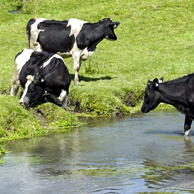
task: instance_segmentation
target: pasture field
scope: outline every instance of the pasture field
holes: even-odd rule
[[[150,0],[144,1],[140,0],[126,1],[127,0],[105,1],[101,0],[97,1],[92,0],[88,1],[78,0],[22,0],[0,0],[0,6],[1,10],[0,15],[0,123],[0,142],[11,139],[15,139],[47,134],[57,130],[79,125],[79,123],[76,112],[86,116],[107,116],[121,114],[128,114],[139,111],[141,106],[145,88],[148,80],[152,80],[163,76],[165,81],[177,78],[194,72],[194,4],[193,0],[169,0],[165,1],[157,0]],[[10,92],[14,67],[14,56],[24,48],[28,48],[27,38],[25,29],[28,20],[33,17],[61,20],[76,18],[90,22],[96,22],[104,18],[109,17],[114,21],[119,21],[120,25],[115,30],[118,40],[113,42],[112,41],[104,40],[98,45],[96,51],[87,61],[83,62],[79,72],[79,76],[81,81],[80,85],[75,85],[73,81],[74,74],[72,58],[64,59],[72,77],[67,112],[50,103],[44,104],[37,104],[28,110],[24,110],[19,104],[19,94],[15,97],[10,97]],[[20,11],[16,14],[10,13],[12,11]]]

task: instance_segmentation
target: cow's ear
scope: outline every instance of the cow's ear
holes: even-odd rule
[[[159,81],[159,83],[162,83],[163,81],[163,77],[161,77]]]
[[[156,77],[153,81],[153,87],[156,91],[159,87],[159,81]]]
[[[112,25],[114,29],[117,28],[120,23],[121,22],[116,22],[118,21],[110,23],[111,27]]]

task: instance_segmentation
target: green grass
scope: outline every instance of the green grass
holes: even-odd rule
[[[9,140],[24,138],[31,138],[35,136],[40,136],[59,131],[67,131],[70,127],[77,126],[79,123],[77,118],[55,105],[50,103],[38,105],[28,110],[23,109],[19,104],[15,97],[9,97],[5,95],[0,95],[0,111],[1,109],[0,116],[0,143]]]
[[[164,81],[174,79],[185,75],[194,72],[194,5],[193,0],[173,0],[169,1],[153,0],[144,1],[136,0],[130,2],[125,0],[109,1],[101,1],[65,0],[61,1],[45,0],[25,0],[23,4],[19,1],[15,1],[1,0],[0,5],[1,10],[0,17],[0,94],[0,99],[4,109],[13,109],[16,107],[18,111],[25,115],[25,119],[32,121],[32,125],[39,129],[41,126],[39,119],[30,111],[23,110],[18,104],[19,95],[11,98],[9,95],[14,67],[14,56],[24,48],[28,48],[28,44],[25,29],[28,20],[33,17],[41,17],[49,19],[56,19],[61,20],[65,19],[76,18],[91,22],[95,22],[106,17],[110,17],[114,21],[118,21],[121,23],[115,31],[119,40],[113,42],[104,40],[98,45],[96,51],[87,61],[83,62],[79,73],[81,82],[78,86],[74,84],[73,79],[70,88],[70,92],[68,106],[68,112],[72,113],[75,110],[86,115],[101,116],[107,116],[121,114],[128,114],[139,111],[142,101],[145,87],[148,80],[152,80],[156,77],[164,77]],[[51,112],[47,111],[47,104],[44,104],[45,111],[45,115],[52,114],[59,114],[57,117],[53,116],[53,125],[62,126],[71,124],[64,124],[61,114],[63,114],[58,107],[53,105]],[[74,74],[72,58],[67,58],[65,62],[73,78]],[[19,9],[20,13],[15,15],[8,12]],[[22,115],[14,115],[16,118],[22,118]],[[7,115],[6,110],[3,110],[3,114]],[[27,120],[21,119],[21,124]],[[36,111],[38,107],[32,107]],[[76,116],[74,116],[75,120],[73,126],[76,122]],[[13,127],[18,124],[13,123]]]

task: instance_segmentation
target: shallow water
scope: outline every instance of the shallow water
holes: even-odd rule
[[[172,112],[153,112],[146,114],[135,114],[131,117],[127,116],[108,118],[102,118],[90,120],[88,125],[62,134],[55,134],[45,137],[17,141],[9,143],[6,148],[11,151],[3,157],[4,164],[0,165],[0,189],[1,193],[6,194],[14,193],[15,194],[53,193],[62,194],[85,194],[94,193],[98,194],[111,193],[167,192],[182,193],[194,193],[194,174],[191,168],[194,167],[194,132],[191,128],[191,134],[187,140],[183,135],[183,129],[184,115],[174,111]]]

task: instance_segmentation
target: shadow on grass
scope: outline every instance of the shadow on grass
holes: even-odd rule
[[[113,78],[109,76],[99,77],[97,78],[87,77],[80,75],[79,76],[80,83],[82,81],[89,82],[103,80],[109,80],[113,79]],[[74,79],[74,74],[70,74],[72,82]]]

